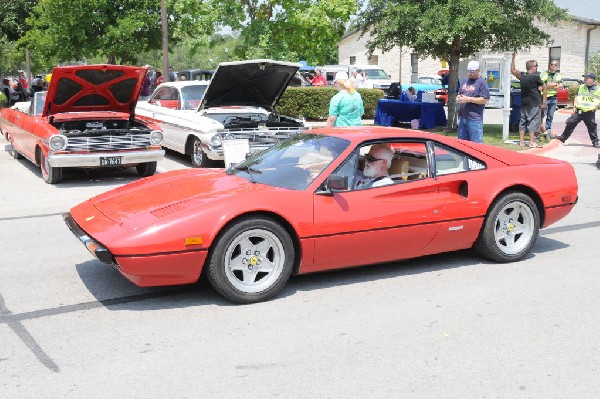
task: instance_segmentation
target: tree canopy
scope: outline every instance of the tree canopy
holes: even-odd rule
[[[551,37],[539,28],[535,21],[547,21],[553,23],[566,18],[566,12],[554,4],[552,0],[371,0],[365,10],[361,12],[356,23],[360,31],[364,34],[368,32],[371,36],[367,46],[371,52],[376,48],[387,51],[396,46],[406,46],[423,58],[430,56],[435,58],[448,60],[451,73],[450,78],[450,87],[456,87],[458,62],[480,51],[508,51],[524,49],[534,46],[547,44]],[[456,119],[453,114],[449,116],[449,127],[455,128]],[[449,110],[454,110],[455,94],[451,92]]]

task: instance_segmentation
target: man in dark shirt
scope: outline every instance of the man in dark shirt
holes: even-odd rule
[[[521,83],[521,117],[519,125],[520,146],[525,146],[524,134],[526,130],[529,134],[529,147],[539,147],[535,142],[535,136],[540,133],[541,119],[541,111],[545,109],[547,100],[546,84],[541,80],[540,75],[537,71],[538,63],[534,60],[530,60],[526,62],[527,73],[520,72],[515,66],[515,53],[513,53],[511,68],[512,73]],[[542,93],[539,92],[542,87]]]

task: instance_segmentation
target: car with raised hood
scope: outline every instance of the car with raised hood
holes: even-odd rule
[[[574,168],[566,162],[414,130],[367,126],[361,127],[315,129],[300,133],[265,150],[228,169],[185,169],[164,173],[117,188],[83,202],[63,215],[66,223],[92,254],[101,261],[114,266],[128,279],[138,286],[159,286],[195,283],[204,272],[214,289],[233,302],[246,303],[269,299],[281,290],[291,274],[300,274],[407,259],[432,254],[472,248],[480,255],[497,262],[514,262],[526,258],[534,246],[540,230],[565,217],[576,204],[578,189]],[[391,184],[356,190],[354,181],[362,176],[363,164],[387,161],[366,155],[375,144],[388,146],[394,153],[389,168]],[[73,259],[72,264],[82,264],[85,259]]]
[[[76,66],[54,67],[47,92],[37,92],[30,101],[18,103],[11,107],[0,110],[0,128],[11,144],[11,154],[15,159],[23,156],[40,167],[42,176],[46,182],[52,184],[61,182],[64,168],[136,167],[139,176],[149,176],[154,174],[159,160],[165,155],[161,148],[162,134],[158,125],[136,118],[135,107],[143,79],[148,69],[139,67],[114,65],[84,65]]]
[[[223,142],[227,140],[240,139],[248,140],[250,153],[260,151],[305,129],[304,121],[277,113],[276,106],[281,96],[299,68],[300,64],[266,60],[250,60],[220,63],[210,81],[183,81],[163,83],[156,88],[148,101],[139,101],[136,108],[136,114],[159,125],[164,133],[163,147],[189,156],[193,167],[207,167],[224,160]]]

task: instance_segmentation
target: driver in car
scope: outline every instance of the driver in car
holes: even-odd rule
[[[389,167],[391,166],[394,153],[388,146],[381,144],[371,146],[368,154],[364,155],[365,164],[362,172],[359,170],[355,179],[354,189],[362,189],[374,187],[378,187],[393,184],[393,180],[389,176]]]

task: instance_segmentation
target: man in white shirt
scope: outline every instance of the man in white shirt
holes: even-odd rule
[[[362,189],[374,187],[378,187],[393,184],[393,180],[389,176],[388,170],[391,165],[394,153],[387,145],[379,144],[372,146],[368,154],[364,155],[365,164],[362,172],[355,179],[354,189]]]

